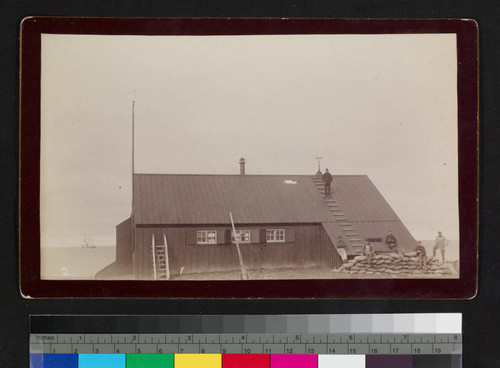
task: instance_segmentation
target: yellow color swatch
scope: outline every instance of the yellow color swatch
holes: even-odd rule
[[[222,368],[222,358],[221,354],[175,354],[174,359],[175,363],[174,364],[175,368]]]

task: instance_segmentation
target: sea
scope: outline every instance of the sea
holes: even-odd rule
[[[94,279],[96,273],[108,265],[115,261],[116,255],[116,246],[98,246],[94,248],[72,247],[41,247],[41,279],[49,280],[72,279]]]

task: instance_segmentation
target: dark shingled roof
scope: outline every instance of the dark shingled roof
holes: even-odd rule
[[[177,175],[162,174],[134,174],[134,203],[133,214],[135,224],[230,224],[229,214],[230,210],[236,223],[319,223],[332,221],[332,216],[321,195],[313,184],[310,176],[284,175]]]

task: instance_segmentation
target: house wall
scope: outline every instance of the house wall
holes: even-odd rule
[[[116,263],[123,265],[132,265],[133,237],[133,225],[132,218],[130,218],[116,226]]]
[[[231,243],[229,226],[201,226],[199,227],[156,227],[152,228],[136,227],[135,232],[134,269],[137,277],[143,279],[152,278],[152,270],[151,241],[154,234],[156,244],[163,244],[163,234],[167,236],[170,271],[173,276],[178,275],[183,267],[183,273],[206,273],[220,271],[236,270],[240,268],[237,251],[235,244]],[[247,269],[302,267],[325,265],[327,262],[326,257],[335,257],[335,253],[325,248],[333,246],[325,239],[326,233],[322,234],[320,225],[290,225],[286,226],[238,227],[242,230],[251,230],[251,244],[240,244],[243,261]],[[217,244],[196,244],[196,230],[217,230]],[[266,243],[265,228],[285,229],[285,243]],[[333,260],[327,263],[336,264],[338,260]]]
[[[326,266],[333,269],[335,268],[339,268],[343,263],[342,259],[327,233],[326,232],[323,226],[320,227],[321,247],[322,257],[324,260]]]

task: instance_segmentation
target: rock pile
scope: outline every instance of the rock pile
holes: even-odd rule
[[[346,261],[340,268],[332,270],[334,272],[352,274],[375,274],[416,276],[419,275],[437,276],[448,275],[458,275],[452,264],[448,263],[440,264],[438,258],[429,258],[427,261],[427,270],[420,269],[419,262],[416,251],[411,253],[400,254],[392,253],[377,255],[373,257],[370,264],[368,264],[366,255],[355,256],[353,259]]]

